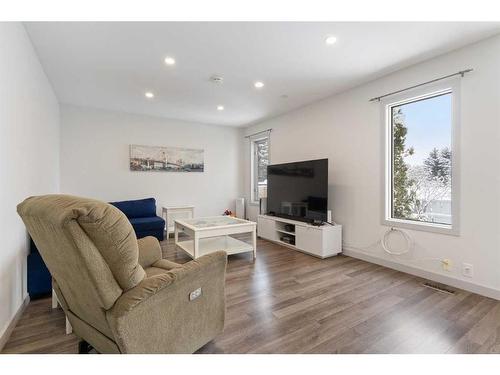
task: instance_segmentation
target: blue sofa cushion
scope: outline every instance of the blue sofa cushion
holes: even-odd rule
[[[113,205],[122,211],[129,219],[136,218],[141,218],[156,217],[156,202],[154,198],[148,198],[146,199],[136,200],[113,202],[109,203]]]
[[[141,218],[133,218],[129,220],[136,232],[141,232],[155,230],[163,230],[165,225],[165,220],[157,216],[153,217]]]

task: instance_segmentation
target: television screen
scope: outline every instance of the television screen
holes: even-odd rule
[[[311,222],[315,220],[323,221],[327,221],[328,181],[328,159],[320,159],[318,160],[304,161],[273,165],[269,165],[267,169],[267,214],[291,219]]]

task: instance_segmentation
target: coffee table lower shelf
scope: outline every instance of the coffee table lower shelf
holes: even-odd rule
[[[215,252],[221,250],[225,251],[229,255],[247,252],[253,252],[253,246],[245,242],[229,236],[220,236],[218,237],[212,237],[199,239],[199,256]],[[184,251],[191,257],[194,258],[194,240],[186,240],[177,242],[177,246]]]

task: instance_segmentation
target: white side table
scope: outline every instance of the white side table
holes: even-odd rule
[[[175,220],[178,219],[190,219],[194,218],[194,206],[187,205],[185,206],[166,206],[162,207],[162,216],[165,220],[166,224],[166,236],[167,242],[169,238],[169,234],[174,232]]]

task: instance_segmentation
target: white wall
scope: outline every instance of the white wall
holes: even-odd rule
[[[0,237],[2,241],[0,260],[0,338],[26,297],[26,258],[28,247],[26,230],[16,211],[16,205],[29,196],[34,195],[59,192],[59,104],[40,64],[23,26],[18,23],[0,23],[0,177],[1,183],[0,206]]]
[[[200,124],[152,117],[62,105],[61,110],[61,192],[111,201],[151,197],[156,198],[158,214],[161,214],[161,205],[195,205],[195,216],[220,215],[227,208],[234,210],[234,199],[241,195],[242,187],[239,168],[241,164],[240,130],[235,128]],[[188,173],[174,172],[145,172],[129,171],[129,144],[182,147],[204,149],[205,171]]]
[[[330,159],[329,184],[329,204],[335,220],[342,224],[346,253],[371,260],[495,297],[500,298],[500,93],[500,38],[498,36],[400,71],[339,95],[245,129],[246,134],[273,127],[271,135],[271,162],[276,163],[325,157]],[[367,251],[371,256],[367,257],[359,250],[377,241],[387,229],[381,222],[382,136],[380,105],[367,101],[372,97],[416,84],[470,67],[475,69],[461,80],[461,216],[461,233],[459,237],[416,231],[408,231],[416,243],[415,251],[410,256],[396,257],[384,253],[379,246]],[[246,145],[244,164],[246,197],[250,196],[248,145]],[[461,262],[473,263],[475,276],[471,279],[462,277]],[[442,271],[439,261],[424,258],[449,258],[453,261],[451,272]],[[249,207],[249,218],[256,218],[257,207]]]

